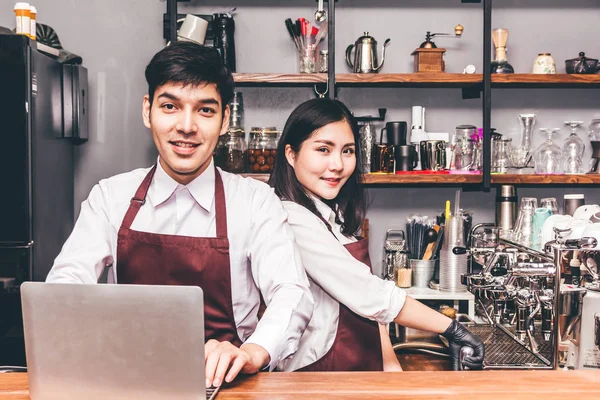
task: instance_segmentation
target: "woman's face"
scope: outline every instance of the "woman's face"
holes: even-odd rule
[[[294,170],[297,179],[308,191],[322,199],[329,200],[334,199],[355,169],[356,165],[356,151],[353,132],[350,125],[345,121],[341,121],[328,124],[317,130],[306,140],[302,143],[298,152],[294,152],[290,145],[286,145],[285,154],[288,162]]]

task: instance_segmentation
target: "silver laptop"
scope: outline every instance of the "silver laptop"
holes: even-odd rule
[[[205,383],[203,291],[198,287],[182,286],[111,285],[90,285],[26,282],[21,287],[23,317],[30,395],[33,400],[106,399],[145,399],[202,400],[216,396],[216,390],[206,391]]]

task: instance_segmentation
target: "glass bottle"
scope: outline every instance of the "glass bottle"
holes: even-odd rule
[[[510,166],[509,154],[511,146],[512,140],[511,138],[499,138],[492,141],[492,173],[507,173],[508,169]]]
[[[506,46],[509,30],[502,28],[492,29],[492,37],[496,50],[495,60],[491,64],[491,73],[496,73],[503,74],[514,73],[514,69],[506,60]]]
[[[591,121],[588,130],[588,136],[591,142],[592,152],[592,157],[590,161],[590,164],[588,173],[600,173],[600,119],[595,119]]]
[[[522,197],[519,211],[513,230],[512,239],[516,242],[525,246],[530,247],[532,243],[533,235],[533,217],[535,209],[538,208],[537,198],[531,197]]]
[[[244,115],[243,94],[240,92],[234,92],[234,95],[232,99],[229,104],[230,106],[230,128],[237,128],[244,129]]]
[[[319,65],[318,72],[323,73],[327,73],[328,71],[328,65],[329,61],[328,50],[324,49],[326,50],[320,50],[319,53],[320,57],[319,58]]]
[[[552,139],[552,135],[560,130],[560,128],[540,128],[540,132],[546,134],[547,140],[539,146],[534,155],[534,166],[536,174],[557,174],[562,173],[561,158],[562,152],[559,146],[553,143]]]
[[[584,123],[582,121],[565,121],[565,124],[571,127],[571,133],[565,140],[563,146],[563,169],[566,174],[578,174],[583,173],[583,164],[582,159],[585,148],[585,145],[581,139],[577,136],[577,127]]]
[[[519,146],[512,149],[511,152],[512,166],[515,168],[524,168],[529,167],[533,152],[532,143],[532,138],[533,128],[536,122],[536,114],[519,114],[518,118],[520,125],[521,132],[520,137]]]
[[[273,169],[278,141],[278,137],[280,133],[275,127],[252,127],[250,135],[251,139],[248,148],[248,153],[249,171],[253,173],[271,173]]]
[[[228,135],[228,139],[225,144],[224,149],[222,153],[223,161],[222,169],[229,172],[238,173],[246,172],[247,164],[247,147],[245,139],[245,131],[239,128],[231,128]]]

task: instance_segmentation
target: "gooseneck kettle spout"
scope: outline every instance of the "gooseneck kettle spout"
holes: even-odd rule
[[[384,43],[382,46],[382,55],[381,62],[379,66],[375,66],[376,62],[374,60],[373,64],[374,68],[373,67],[374,72],[379,72],[379,70],[383,67],[385,59],[386,47],[390,42],[391,40],[389,37]]]

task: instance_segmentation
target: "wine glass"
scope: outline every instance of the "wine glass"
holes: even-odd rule
[[[546,135],[547,139],[543,144],[539,146],[534,155],[534,169],[536,174],[558,174],[562,172],[561,165],[561,157],[562,153],[560,147],[552,142],[552,135],[560,131],[560,128],[540,128],[539,130]]]
[[[565,121],[565,124],[571,127],[571,133],[565,140],[563,146],[563,169],[566,174],[576,174],[583,173],[583,165],[582,158],[585,148],[584,142],[578,137],[577,132],[578,126],[582,125],[584,121]]]

